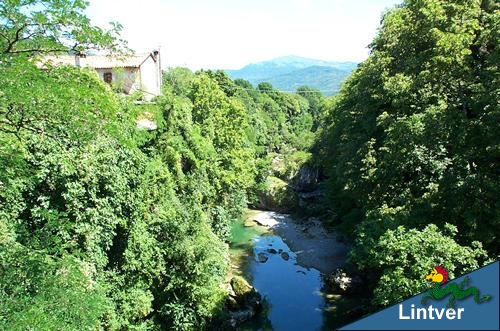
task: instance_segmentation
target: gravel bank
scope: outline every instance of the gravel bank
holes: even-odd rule
[[[282,237],[284,241],[297,255],[297,261],[301,266],[314,268],[323,273],[330,273],[344,264],[348,249],[347,245],[339,241],[338,235],[334,232],[330,232],[325,229],[319,219],[311,218],[305,221],[300,221],[293,218],[290,215],[267,211],[255,211],[250,212],[249,219],[269,228],[271,232]]]

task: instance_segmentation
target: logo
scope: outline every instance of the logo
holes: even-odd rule
[[[487,294],[480,298],[478,288],[473,286],[463,289],[463,287],[471,280],[467,275],[464,280],[457,285],[456,283],[450,283],[443,288],[439,287],[448,280],[448,271],[442,266],[435,266],[429,274],[425,276],[425,279],[429,281],[430,285],[428,292],[430,292],[422,297],[421,303],[425,305],[428,299],[440,300],[451,293],[451,295],[446,306],[448,308],[455,308],[455,300],[462,300],[472,295],[474,296],[474,302],[479,303],[489,299],[492,295]]]
[[[492,296],[489,294],[479,297],[479,290],[473,286],[463,289],[463,288],[471,279],[467,276],[463,281],[458,284],[454,283],[450,283],[442,288],[441,285],[446,283],[448,279],[448,273],[445,267],[437,266],[432,269],[429,275],[425,275],[425,279],[429,281],[430,285],[428,293],[423,296],[421,300],[421,304],[425,305],[428,299],[440,300],[451,294],[445,309],[433,308],[431,304],[428,308],[416,308],[412,303],[410,313],[410,315],[405,315],[403,304],[399,305],[399,320],[428,319],[434,320],[436,318],[440,320],[445,317],[449,320],[457,319],[460,320],[465,312],[465,308],[455,309],[455,301],[464,299],[472,295],[474,296],[474,302],[479,303],[487,300]]]

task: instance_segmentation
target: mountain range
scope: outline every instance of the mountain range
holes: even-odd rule
[[[318,60],[295,56],[285,56],[270,60],[247,65],[238,70],[224,70],[233,79],[245,79],[255,86],[262,82],[268,82],[276,89],[284,91],[295,92],[298,87],[302,86],[306,86],[320,90],[324,95],[333,95],[339,91],[341,84],[350,73],[357,67],[357,63],[353,62],[339,62]]]

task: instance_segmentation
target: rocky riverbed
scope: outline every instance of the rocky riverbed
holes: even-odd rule
[[[272,233],[280,236],[283,240],[297,256],[297,263],[305,267],[312,267],[325,274],[330,273],[345,263],[348,247],[345,243],[341,242],[338,234],[327,230],[318,218],[310,218],[306,220],[299,220],[288,215],[270,211],[259,211],[255,210],[250,212],[246,224],[249,225],[248,221],[254,222],[271,230]]]
[[[270,211],[250,210],[244,222],[234,225],[231,246],[232,256],[232,277],[242,277],[249,282],[247,291],[255,291],[256,295],[251,295],[254,303],[259,302],[260,306],[253,305],[244,300],[240,300],[234,290],[231,292],[233,309],[231,313],[233,326],[237,321],[236,330],[246,331],[255,330],[288,330],[300,328],[302,330],[334,329],[346,323],[343,313],[338,313],[348,292],[342,286],[349,287],[350,277],[338,270],[345,262],[348,246],[340,240],[337,234],[326,229],[319,219],[313,218],[299,220],[290,215]],[[330,283],[340,282],[335,291],[331,291]],[[249,316],[247,321],[241,320]]]

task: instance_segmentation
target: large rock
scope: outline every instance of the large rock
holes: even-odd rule
[[[150,131],[158,129],[157,128],[157,124],[153,121],[149,119],[145,118],[141,119],[140,118],[137,122],[137,128],[142,130],[146,130]]]
[[[235,276],[231,278],[230,284],[234,294],[234,296],[239,297],[245,296],[247,294],[253,291],[254,289],[243,277],[239,276]]]
[[[275,226],[279,223],[273,216],[274,213],[270,212],[262,212],[255,215],[252,219],[252,221],[262,226],[266,227],[271,228]]]
[[[296,191],[302,191],[309,192],[315,189],[318,182],[318,176],[319,172],[317,168],[306,165],[302,165],[297,174],[292,178],[291,184]]]
[[[266,179],[265,187],[258,192],[258,198],[259,200],[256,206],[260,209],[279,211],[285,211],[294,209],[298,204],[298,198],[296,194],[292,188],[284,181],[276,177],[270,176]]]
[[[266,263],[269,258],[265,253],[261,252],[257,254],[257,260],[261,263]]]
[[[260,308],[261,302],[261,295],[256,291],[254,287],[249,284],[243,277],[239,276],[234,276],[230,282],[231,287],[234,293],[234,299],[237,301],[241,308],[252,308],[256,310]]]
[[[266,251],[271,254],[277,254],[278,252],[276,249],[272,248],[268,248]]]
[[[229,323],[234,327],[241,322],[249,319],[256,315],[260,310],[262,306],[262,297],[242,276],[235,276],[231,279],[230,284],[231,288],[229,292],[228,306],[229,310]]]

